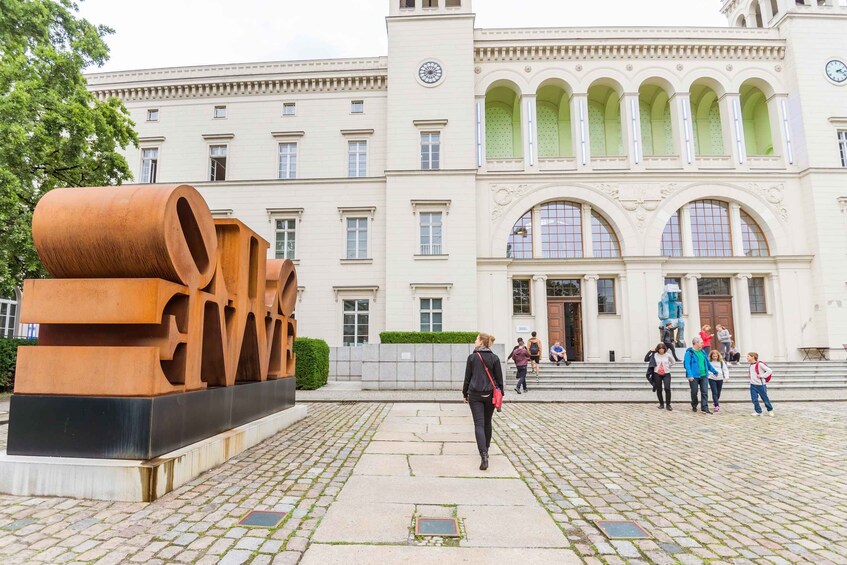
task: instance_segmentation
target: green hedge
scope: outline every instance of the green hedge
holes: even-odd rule
[[[478,336],[478,332],[382,332],[380,335],[380,341],[384,344],[422,344],[426,343],[449,344],[473,344]]]
[[[29,346],[38,344],[36,340],[18,339],[0,339],[0,391],[10,391],[13,389],[17,355],[17,348],[20,346]]]
[[[327,383],[329,372],[329,345],[324,341],[319,339],[303,338],[296,338],[294,344],[294,352],[296,356],[296,385],[298,389],[312,390],[320,388]]]

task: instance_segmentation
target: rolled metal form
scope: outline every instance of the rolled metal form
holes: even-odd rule
[[[118,187],[55,189],[46,194],[37,205],[33,218],[33,236],[36,249],[47,271],[56,278],[159,278],[195,288],[206,286],[214,276],[217,253],[217,240],[212,216],[203,198],[193,187],[186,185],[135,185]]]
[[[282,260],[273,259],[267,261],[266,280],[266,301],[271,307],[274,292],[279,292],[279,304],[280,312],[283,316],[290,317],[293,313],[296,305],[297,293],[297,277],[295,267],[292,261],[288,259]]]

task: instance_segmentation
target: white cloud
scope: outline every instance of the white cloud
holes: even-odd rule
[[[339,57],[367,57],[387,54],[384,16],[388,13],[388,0],[275,0],[148,0],[140,1],[114,0],[84,0],[80,5],[81,14],[93,23],[108,25],[117,31],[107,39],[111,49],[111,59],[102,70],[119,70],[174,66],[295,59]],[[602,0],[475,0],[476,27],[676,26],[726,26],[717,0]]]

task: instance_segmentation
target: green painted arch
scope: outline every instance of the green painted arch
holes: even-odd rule
[[[639,91],[639,102],[642,139],[642,149],[644,156],[669,156],[674,154],[673,129],[669,96],[663,88],[655,85],[643,85]]]
[[[768,102],[764,93],[756,86],[746,85],[741,87],[741,103],[745,143],[747,154],[751,156],[766,156],[774,154],[773,143]]]
[[[501,159],[522,158],[522,149],[520,99],[516,92],[506,86],[499,86],[491,89],[486,96],[485,112],[486,128],[486,156],[490,159]]]
[[[603,85],[589,87],[588,98],[588,119],[591,156],[620,156],[625,155],[623,141],[623,136],[621,116],[620,97],[616,91],[610,87]]]
[[[548,85],[540,88],[537,93],[536,100],[536,118],[538,141],[538,152],[540,158],[573,157],[572,125],[569,96],[563,88],[555,85]]]
[[[694,137],[695,154],[705,156],[722,156],[726,154],[723,131],[723,126],[718,96],[714,89],[704,84],[696,84],[691,86],[691,112]]]

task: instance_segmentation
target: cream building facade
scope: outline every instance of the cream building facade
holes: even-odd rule
[[[843,358],[847,332],[847,16],[844,0],[727,0],[721,7],[730,24],[725,28],[573,28],[475,29],[471,0],[390,0],[387,57],[245,64],[92,74],[88,83],[99,98],[122,98],[136,122],[142,143],[125,154],[139,182],[190,183],[201,191],[216,215],[238,217],[272,242],[271,255],[294,258],[298,265],[300,334],[325,339],[334,346],[376,343],[382,330],[487,330],[507,342],[536,330],[544,341],[563,340],[573,360],[638,360],[659,339],[657,305],[666,283],[680,284],[688,337],[704,323],[729,325],[741,350],[757,350],[767,359],[798,360],[803,347],[830,347],[832,358]]]

